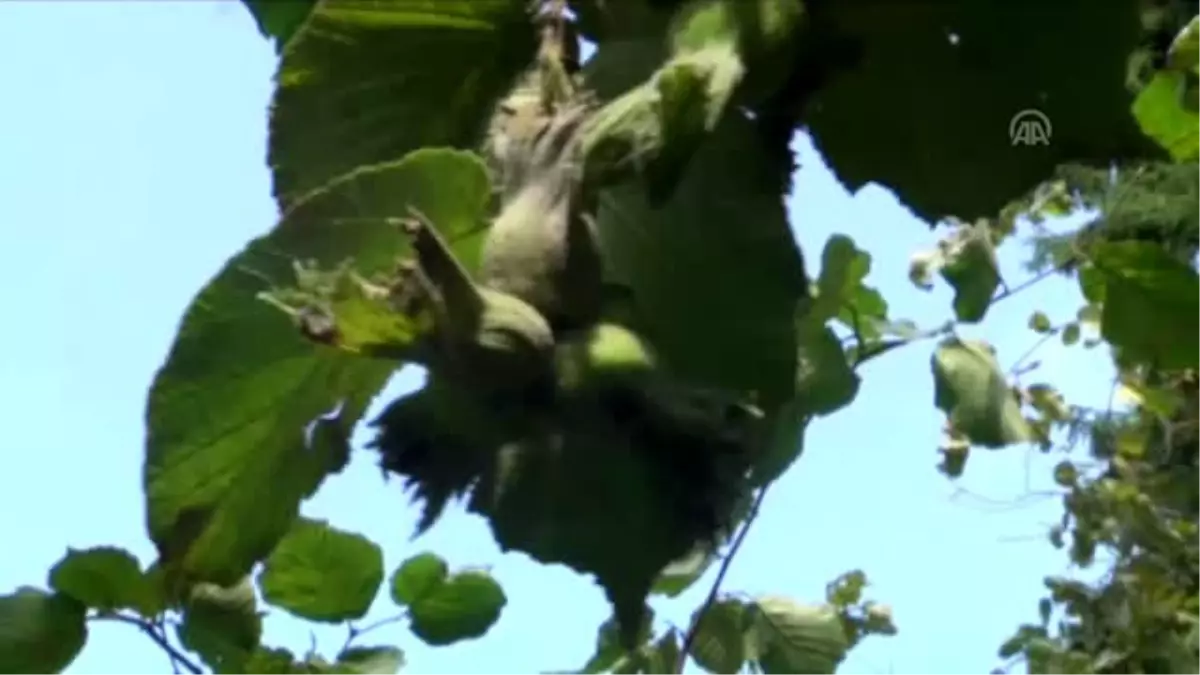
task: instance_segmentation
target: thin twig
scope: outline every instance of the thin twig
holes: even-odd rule
[[[758,514],[765,498],[769,486],[762,488],[752,504],[750,511],[733,541],[719,568],[718,573],[711,588],[704,602],[697,612],[696,616],[698,620],[716,600],[725,577],[730,567]],[[693,643],[696,637],[700,622],[697,620],[692,622],[683,642],[679,660],[673,672],[681,673]]]
[[[1062,265],[1049,268],[1027,279],[1020,284],[1014,287],[1006,289],[992,298],[990,305],[994,305],[1016,294],[1061,271]]]
[[[101,614],[93,616],[95,619],[112,621],[129,624],[138,628],[166,652],[173,663],[177,663],[193,675],[203,675],[205,671],[182,652],[171,644],[165,636],[156,631],[154,625],[140,618],[118,614]]]
[[[408,615],[407,611],[374,622],[362,628],[357,628],[352,625],[348,625],[348,636],[342,648],[343,652],[350,647],[354,640],[363,635],[385,626],[396,623],[405,619]]]
[[[166,619],[163,615],[154,620],[153,624],[154,628],[158,635],[164,639],[166,639]],[[181,675],[181,664],[174,656],[169,654],[172,668],[174,675]]]

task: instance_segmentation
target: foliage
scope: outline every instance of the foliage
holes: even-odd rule
[[[0,598],[0,672],[61,672],[85,644],[89,620],[133,623],[189,672],[397,672],[405,659],[396,647],[347,645],[330,659],[262,644],[262,604],[314,622],[347,623],[362,618],[385,584],[381,548],[363,535],[300,517],[300,505],[349,462],[351,433],[391,374],[407,363],[425,367],[428,384],[391,402],[375,421],[371,450],[419,501],[423,533],[455,498],[486,520],[499,547],[594,576],[613,606],[582,672],[681,672],[688,657],[709,672],[832,673],[860,639],[897,632],[887,606],[863,598],[867,575],[857,569],[832,582],[818,603],[724,591],[720,583],[773,483],[799,459],[808,425],[853,403],[865,363],[913,341],[939,338],[930,366],[934,404],[946,414],[943,473],[961,475],[972,447],[997,449],[1033,442],[1047,451],[1086,428],[1092,440],[1088,464],[1065,458],[1054,473],[1064,492],[1065,519],[1050,537],[1084,567],[1108,550],[1113,571],[1098,587],[1055,577],[1037,623],[1023,626],[1000,654],[1024,658],[1033,672],[1188,672],[1197,659],[1196,543],[1197,219],[1196,9],[1187,2],[1053,0],[1045,3],[695,0],[534,2],[524,0],[246,0],[260,28],[280,50],[267,154],[282,215],[272,232],[249,243],[198,293],[148,394],[144,480],[148,533],[159,555],[149,567],[116,547],[71,551],[49,571],[48,591],[27,587]],[[913,256],[911,281],[927,289],[937,275],[955,290],[946,324],[924,329],[891,315],[883,294],[864,283],[873,260],[844,234],[826,241],[814,279],[792,237],[782,199],[796,166],[787,142],[804,127],[849,190],[875,181],[948,233],[933,250]],[[956,332],[1050,272],[1076,275],[1088,304],[1061,325],[1040,312],[1028,322],[1033,332],[1084,348],[1109,345],[1134,406],[1126,415],[1069,405],[1048,382],[1015,387],[991,345]],[[423,551],[398,565],[387,593],[416,638],[434,647],[480,638],[501,618],[508,599],[497,579]],[[1039,239],[1033,281],[1009,287],[995,253],[1026,222],[1084,207],[1099,208],[1097,219],[1070,237]],[[683,592],[720,558],[718,577],[687,627],[653,632],[647,597]],[[1012,127],[1033,106],[1054,125],[1047,144],[1013,149]],[[595,42],[595,55],[580,64],[578,34]]]

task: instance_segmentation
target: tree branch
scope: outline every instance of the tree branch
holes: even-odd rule
[[[137,617],[113,613],[93,615],[93,619],[113,621],[132,625],[138,628],[167,653],[173,664],[180,665],[193,675],[203,675],[205,671],[185,654],[170,643],[166,636],[158,631],[152,623]]]
[[[702,617],[705,611],[715,602],[725,577],[745,538],[758,515],[768,490],[768,486],[762,488],[752,504],[750,511],[735,537],[727,555],[723,559],[713,584],[704,602],[697,611],[697,618]],[[682,645],[679,660],[674,670],[675,673],[682,673],[692,645],[695,639],[700,624],[698,620],[694,620],[689,628]]]

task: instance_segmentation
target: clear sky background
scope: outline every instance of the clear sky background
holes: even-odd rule
[[[24,584],[45,585],[46,571],[69,547],[121,544],[149,563],[155,553],[144,532],[140,481],[144,394],[194,293],[249,239],[269,229],[276,217],[265,161],[266,113],[276,56],[238,1],[0,2],[0,309],[0,404],[5,428],[0,476],[0,593]],[[725,589],[820,600],[826,583],[848,569],[863,568],[873,582],[869,595],[894,607],[899,636],[869,639],[851,654],[842,673],[982,673],[997,665],[996,648],[1022,621],[1036,621],[1042,576],[1066,571],[1066,557],[1046,544],[1045,529],[1062,511],[1058,499],[1028,499],[1029,492],[1047,487],[1053,462],[1025,449],[973,453],[965,479],[953,484],[935,470],[942,415],[933,408],[929,342],[892,353],[865,368],[863,389],[852,407],[811,426],[804,456],[776,485],[726,581]],[[423,549],[438,551],[454,566],[490,566],[510,600],[498,625],[482,639],[439,650],[423,646],[397,624],[363,637],[362,644],[395,644],[407,650],[409,673],[532,672],[579,667],[592,652],[596,627],[609,615],[602,593],[588,578],[497,550],[482,520],[455,508],[430,534],[412,542],[414,512],[397,483],[383,484],[370,451],[359,451],[350,469],[330,480],[303,512],[368,535],[383,546],[389,568]],[[831,175],[805,137],[796,138],[801,169],[789,202],[795,234],[815,272],[822,244],[834,232],[850,234],[876,257],[869,281],[883,290],[894,315],[936,326],[950,315],[950,292],[919,293],[906,280],[908,256],[936,238],[887,191],[871,186],[852,196]],[[1072,282],[1050,280],[995,307],[983,327],[965,332],[992,340],[1007,365],[1035,342],[1025,323],[1032,309],[1043,309],[1056,321],[1072,317],[1081,300]],[[166,656],[129,625],[99,625],[70,673],[167,673]],[[1040,353],[1043,367],[1033,376],[1063,385],[1069,400],[1100,406],[1107,398],[1112,368],[1101,351],[1066,350],[1053,343]],[[313,644],[332,657],[346,636],[341,626],[316,630],[274,609],[267,620],[266,642],[302,653]],[[683,626],[711,583],[711,574],[678,600],[656,602],[660,619]],[[1009,245],[1001,262],[1010,284],[1021,281],[1026,248]],[[409,374],[397,378],[370,412],[417,381]],[[384,593],[370,618],[392,613]]]

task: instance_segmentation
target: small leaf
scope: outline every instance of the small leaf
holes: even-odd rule
[[[913,285],[922,290],[929,291],[934,288],[933,276],[942,266],[945,262],[939,249],[938,250],[920,251],[912,256],[910,260],[908,275]]]
[[[1079,323],[1071,322],[1064,326],[1061,338],[1064,346],[1072,346],[1078,342],[1081,336],[1081,327]]]
[[[12,594],[0,596],[0,673],[60,673],[75,660],[85,644],[88,632],[85,620],[86,606],[74,599],[58,594],[53,594],[31,587],[21,587]]]
[[[1074,464],[1066,459],[1055,466],[1053,473],[1055,483],[1062,487],[1067,488],[1074,487],[1078,479],[1078,471]]]
[[[411,557],[402,563],[393,574],[390,587],[391,595],[394,602],[403,607],[418,601],[423,597],[436,591],[445,581],[448,575],[448,566],[444,559],[433,553],[426,552]]]
[[[823,249],[820,276],[817,281],[817,298],[804,320],[812,324],[820,324],[838,315],[841,308],[860,289],[871,268],[871,258],[870,254],[858,248],[852,238],[841,234],[830,236]]]
[[[391,675],[398,672],[403,666],[405,661],[403,651],[394,647],[350,647],[338,655],[334,672],[341,673],[352,673],[364,675]]]
[[[1040,311],[1035,311],[1030,317],[1028,325],[1034,331],[1040,334],[1050,333],[1052,330],[1052,325],[1050,320],[1047,315]]]
[[[707,571],[716,557],[712,552],[702,547],[698,547],[682,558],[671,563],[663,569],[651,592],[669,597],[676,597],[686,590]]]
[[[954,429],[965,435],[974,444],[990,448],[996,448],[1031,440],[1033,435],[1021,412],[1019,403],[1001,371],[990,346],[981,341],[966,341],[951,337],[943,341],[934,352],[932,366],[935,384],[935,405],[947,414]]]
[[[1038,608],[1040,618],[1043,626],[1048,625],[1052,609],[1052,601],[1048,598],[1040,598]]]
[[[642,658],[642,664],[639,671],[649,675],[661,673],[675,673],[680,665],[681,647],[678,634],[675,629],[669,629],[653,644],[642,647],[639,651]]]
[[[837,411],[850,404],[856,396],[860,385],[860,379],[849,364],[839,341],[831,328],[822,325],[814,329],[801,330],[799,337],[800,346],[797,367],[796,397],[805,416],[825,416]]]
[[[858,604],[862,598],[862,594],[868,584],[866,574],[861,570],[856,569],[845,573],[828,585],[826,591],[826,601],[836,608],[847,608]]]
[[[176,632],[183,646],[199,655],[214,672],[226,673],[245,672],[262,672],[255,670],[242,670],[257,648],[262,634],[262,619],[257,610],[254,586],[248,576],[238,584],[227,588],[205,583],[195,586],[183,609],[183,621]]]
[[[51,589],[76,600],[93,609],[106,612],[122,609],[132,609],[147,617],[153,617],[162,604],[158,588],[142,573],[138,560],[126,550],[114,547],[97,547],[83,550],[69,550],[66,556],[51,569],[49,579]]]
[[[1168,50],[1168,57],[1171,67],[1178,70],[1195,74],[1200,73],[1200,17],[1193,17],[1173,40]]]
[[[724,599],[702,608],[693,617],[693,627],[694,635],[688,654],[703,668],[711,673],[738,673],[745,661],[745,607],[740,601],[733,599]]]
[[[297,616],[315,621],[334,623],[359,618],[365,615],[377,594],[384,576],[382,553],[378,545],[361,535],[336,529],[320,521],[300,519],[266,560],[259,579],[265,601]]]
[[[1092,304],[1087,304],[1080,308],[1077,313],[1077,322],[1082,326],[1086,326],[1095,331],[1099,332],[1102,314],[1102,309],[1098,305]]]
[[[962,322],[977,323],[983,319],[1001,281],[995,251],[991,238],[990,231],[985,222],[974,225],[964,225],[943,244],[947,247],[944,253],[946,262],[940,270],[943,277],[955,290],[954,308],[957,319]]]
[[[499,618],[507,599],[501,587],[488,573],[481,571],[463,571],[450,576],[433,591],[423,595],[410,605],[411,631],[425,643],[434,646],[442,646],[468,639],[478,638],[485,634]]]

